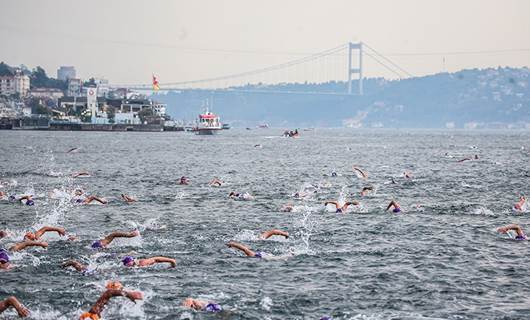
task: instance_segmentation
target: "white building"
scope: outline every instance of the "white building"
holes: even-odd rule
[[[97,93],[98,97],[107,97],[110,90],[109,83],[110,82],[106,79],[100,78],[95,78],[94,81],[97,87]]]
[[[26,96],[30,88],[30,78],[26,75],[18,72],[12,76],[0,76],[0,95],[11,95],[17,93],[22,96]]]
[[[69,80],[68,78],[68,83],[67,96],[73,97],[74,96],[80,96],[81,94],[82,83],[81,79],[71,78]]]
[[[47,98],[48,97],[56,99],[62,98],[64,96],[63,92],[59,89],[53,88],[37,88],[30,91],[29,90],[29,94],[32,98],[33,97]]]
[[[77,78],[76,77],[76,71],[74,67],[72,66],[61,66],[57,71],[57,79],[64,81],[66,81],[69,79]]]

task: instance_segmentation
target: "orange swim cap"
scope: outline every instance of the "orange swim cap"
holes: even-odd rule
[[[89,312],[85,312],[80,316],[80,320],[100,320],[100,317],[96,314],[94,314]]]
[[[106,287],[107,289],[116,290],[120,290],[124,287],[123,286],[119,281],[109,281],[108,283],[107,281]]]

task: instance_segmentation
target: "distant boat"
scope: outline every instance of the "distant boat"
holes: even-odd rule
[[[269,125],[265,123],[263,124],[261,124],[256,127],[263,129],[269,128]]]
[[[222,125],[222,129],[227,130],[231,128],[230,125],[231,124],[225,123],[223,124]]]
[[[207,109],[203,114],[199,114],[198,121],[197,125],[193,129],[194,132],[199,135],[213,135],[219,133],[223,130],[223,126],[220,121],[220,117],[211,112]]]

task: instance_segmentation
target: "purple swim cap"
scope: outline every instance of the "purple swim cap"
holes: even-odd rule
[[[323,316],[325,317],[321,317],[320,320],[332,320],[332,318],[328,316]]]
[[[103,248],[103,244],[102,246],[101,241],[97,240],[99,241],[96,241],[90,246],[94,249]]]
[[[212,312],[218,312],[222,311],[222,307],[218,304],[214,303],[210,303],[205,307],[205,311]]]
[[[9,257],[7,253],[4,249],[0,249],[0,263],[6,263],[10,261]]]
[[[127,266],[132,263],[134,262],[134,257],[130,256],[125,256],[122,260],[123,264]]]

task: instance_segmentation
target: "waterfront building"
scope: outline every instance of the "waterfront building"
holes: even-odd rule
[[[53,88],[36,88],[29,91],[29,94],[31,97],[48,98],[58,99],[63,97],[64,93],[59,89]]]
[[[30,88],[30,78],[25,74],[21,71],[16,71],[14,75],[8,75],[0,76],[0,95],[6,95],[18,94],[21,96],[26,96]]]
[[[100,97],[107,97],[109,93],[110,89],[109,85],[109,81],[107,79],[99,78],[95,78],[94,81],[96,85],[97,89],[97,96]]]
[[[79,96],[81,95],[82,83],[81,79],[74,78],[70,78],[67,83],[68,85],[67,92],[67,96],[73,97],[74,96]]]
[[[57,71],[57,78],[58,80],[67,81],[67,80],[76,78],[76,71],[74,67],[72,66],[61,66]]]

